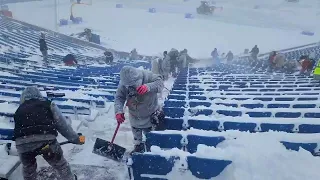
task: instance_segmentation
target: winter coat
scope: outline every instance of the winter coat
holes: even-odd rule
[[[275,66],[278,68],[282,68],[285,64],[286,59],[284,55],[282,54],[277,54],[274,59]]]
[[[170,68],[171,67],[170,64],[170,58],[167,54],[163,59],[159,59],[159,74],[163,76],[165,81],[166,80],[167,80],[169,76]]]
[[[211,52],[211,55],[213,59],[219,58],[217,57],[219,56],[217,51],[215,50]]]
[[[153,59],[155,60],[152,60],[151,72],[155,74],[160,74],[159,71],[159,64],[158,59]]]
[[[188,56],[187,53],[183,52],[181,52],[178,58],[178,63],[180,68],[186,68],[188,63],[187,56]]]
[[[232,61],[234,57],[232,52],[230,52],[226,55],[227,61]]]
[[[115,97],[114,110],[115,108],[115,114],[124,113],[124,108],[125,102],[128,107],[129,111],[129,116],[130,122],[132,127],[139,128],[148,128],[152,126],[150,119],[153,113],[160,108],[158,102],[158,98],[157,93],[162,92],[164,86],[163,81],[161,75],[155,74],[149,71],[138,69],[128,66],[124,66],[120,72],[120,80],[117,91]],[[137,95],[135,89],[140,86],[141,85],[146,85],[149,91],[143,95]],[[134,89],[132,91],[130,87],[131,85]],[[131,91],[136,95],[131,95],[132,93]]]
[[[17,138],[15,139],[17,151],[20,153],[29,152],[41,147],[42,146],[49,141],[57,139],[56,138],[56,136],[52,134],[47,134],[45,135],[41,134],[33,135]],[[53,119],[55,123],[56,128],[59,133],[67,139],[71,141],[78,139],[78,135],[72,128],[70,124],[68,124],[65,118],[60,111],[56,104],[52,103],[51,104],[51,111],[53,115]],[[27,87],[22,93],[20,99],[20,104],[24,103],[26,101],[31,99],[35,99],[44,100],[44,99],[39,90],[35,87]]]
[[[132,50],[130,54],[130,60],[137,60],[138,58],[138,54],[136,50]]]
[[[40,46],[40,51],[44,51],[48,50],[48,48],[46,42],[44,38],[40,38],[39,42]]]
[[[249,52],[253,54],[251,55],[257,56],[259,53],[259,48],[257,47],[253,47],[251,51]]]

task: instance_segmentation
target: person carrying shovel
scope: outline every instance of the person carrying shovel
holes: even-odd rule
[[[69,141],[60,144],[70,143],[77,144],[84,144],[85,140],[85,137],[75,132],[69,124],[68,125],[65,118],[61,113],[58,107],[53,103],[43,98],[39,90],[35,87],[28,87],[21,93],[20,104],[14,115],[14,121],[15,125],[14,130],[14,139],[16,143],[16,148],[23,166],[23,174],[24,180],[37,180],[37,167],[36,156],[40,155],[57,171],[60,176],[59,180],[75,180],[78,178],[71,171],[70,167],[63,155],[63,152],[56,138],[58,134],[58,132]]]
[[[130,66],[124,66],[120,72],[120,80],[117,91],[115,97],[114,110],[115,108],[115,116],[119,125],[125,121],[124,111],[124,107],[125,103],[129,110],[129,118],[132,129],[134,140],[134,148],[131,154],[135,152],[139,152],[140,153],[144,152],[144,145],[142,142],[142,132],[145,134],[152,130],[160,130],[159,125],[164,119],[164,115],[158,103],[158,98],[157,94],[163,91],[164,85],[163,80],[161,75],[155,74],[149,71],[145,70],[138,69]]]

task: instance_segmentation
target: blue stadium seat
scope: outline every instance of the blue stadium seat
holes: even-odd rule
[[[313,112],[315,113],[309,112],[307,113],[305,113],[304,116],[306,118],[320,118],[320,113],[317,113]]]
[[[278,97],[280,98],[275,98],[275,101],[293,101],[296,99],[294,97],[290,98],[292,97],[282,97],[284,98]]]
[[[256,123],[252,123],[238,122],[230,122],[226,121],[223,123],[224,129],[225,130],[234,130],[245,131],[254,132],[256,127]]]
[[[286,148],[286,149],[290,150],[299,151],[300,148],[302,148],[308,151],[313,154],[315,153],[315,149],[317,148],[317,143],[299,143],[291,142],[281,141],[281,142]]]
[[[236,111],[222,110],[219,110],[215,111],[219,114],[221,114],[227,116],[233,116],[234,117],[243,115],[242,114],[242,112],[240,111]]]
[[[165,118],[165,129],[172,130],[182,130],[183,128],[183,124],[184,120],[180,118],[179,119],[169,118]]]
[[[267,132],[271,130],[274,131],[279,131],[291,133],[293,131],[294,125],[295,124],[279,124],[265,123],[261,123],[260,126],[261,128],[261,132]]]
[[[216,105],[221,105],[231,107],[238,107],[238,105],[237,104],[223,103],[216,103]]]
[[[269,104],[268,103],[267,108],[290,108],[290,104]]]
[[[149,152],[152,145],[153,146],[157,146],[161,148],[162,149],[170,149],[175,148],[182,149],[181,138],[182,140],[182,135],[180,134],[162,134],[151,132],[146,134],[146,148]]]
[[[259,108],[263,108],[264,106],[264,104],[241,104],[241,107],[249,108],[250,109]]]
[[[187,151],[191,153],[195,153],[197,151],[197,147],[199,144],[203,144],[208,146],[212,146],[216,147],[219,143],[225,140],[226,139],[222,136],[210,137],[206,136],[192,135],[187,135],[187,137],[188,143],[186,147]]]
[[[301,117],[301,113],[299,112],[277,112],[276,114],[275,112],[275,117],[280,118],[297,118]]]
[[[295,104],[291,107],[294,108],[315,108],[316,106],[316,104]]]
[[[208,116],[212,115],[213,111],[214,110],[208,109],[189,109],[189,111],[191,115],[191,116],[195,116],[202,115]]]
[[[166,116],[172,118],[182,118],[184,116],[185,110],[184,108],[180,108],[174,107],[176,108],[170,107],[171,108],[167,107],[164,107],[163,109]]]
[[[192,109],[193,107],[202,106],[209,107],[213,104],[211,102],[207,102],[195,101],[193,102],[192,100],[190,103],[189,101],[189,105]]]
[[[271,117],[272,113],[270,112],[249,112],[245,113],[247,114],[251,117]]]
[[[164,107],[186,107],[186,101],[180,101],[168,100],[164,102]]]
[[[133,175],[134,179],[141,180],[146,179],[145,177],[141,177],[142,174],[149,175],[162,175],[164,176],[171,172],[175,162],[175,160],[180,159],[177,157],[171,157],[169,158],[158,155],[145,154],[141,154],[137,153],[132,155],[133,165],[132,163]]]
[[[219,175],[226,167],[232,163],[232,161],[226,160],[222,160],[210,159],[200,158],[193,156],[188,156],[187,158],[188,166],[193,176],[194,176],[200,179],[211,179]]]
[[[219,129],[220,122],[216,120],[199,120],[189,119],[188,122],[189,126],[196,129],[207,130],[218,131]]]
[[[266,101],[271,101],[274,99],[271,97],[261,97],[257,98],[253,98],[253,100],[257,100]]]

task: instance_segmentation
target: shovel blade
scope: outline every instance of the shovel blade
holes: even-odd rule
[[[112,159],[116,161],[121,161],[123,158],[126,151],[126,149],[116,144],[112,144],[108,141],[98,138],[97,138],[94,145],[93,149],[93,153],[98,155]]]

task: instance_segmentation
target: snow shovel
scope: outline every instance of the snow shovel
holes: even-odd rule
[[[112,139],[111,142],[98,138],[96,140],[93,149],[93,153],[98,155],[106,157],[116,161],[121,161],[126,151],[126,148],[124,148],[116,144],[114,144],[114,141],[118,131],[120,124],[119,122],[115,131]]]

